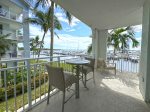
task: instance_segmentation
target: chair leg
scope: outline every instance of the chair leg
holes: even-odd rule
[[[49,104],[49,99],[51,87],[49,83],[48,91],[47,104]]]
[[[94,86],[96,84],[95,81],[95,74],[93,70],[93,78]]]
[[[85,88],[87,88],[86,84],[87,78],[87,74],[83,75],[85,76],[84,79],[84,84]]]
[[[78,90],[79,88],[77,86],[77,81],[75,84],[75,94],[76,100],[78,97]]]
[[[84,75],[82,71],[82,82],[84,86]]]
[[[65,91],[64,90],[63,95],[62,108],[62,112],[64,112],[64,108],[65,100]]]

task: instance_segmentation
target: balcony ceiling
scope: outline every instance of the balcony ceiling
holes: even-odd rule
[[[125,26],[132,25],[137,25],[142,23],[142,7],[144,3],[145,0],[52,0],[54,1],[74,15],[76,17],[88,25],[94,28],[103,29],[108,29]]]

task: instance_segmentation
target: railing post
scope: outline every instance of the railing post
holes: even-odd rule
[[[27,72],[27,89],[28,93],[27,91],[28,97],[28,102],[29,108],[28,106],[29,110],[30,110],[32,106],[32,102],[31,89],[31,76],[30,72],[31,74],[30,69],[30,60],[26,60]]]
[[[58,65],[56,66],[60,67],[60,57],[57,57],[58,63]]]

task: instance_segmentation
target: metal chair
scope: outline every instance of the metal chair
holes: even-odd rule
[[[94,85],[95,83],[95,76],[94,72],[95,66],[95,59],[91,58],[85,57],[85,59],[90,61],[90,63],[82,66],[82,70],[83,78],[82,78],[84,86],[87,88],[86,84],[88,80],[89,81],[91,79],[93,79]],[[93,73],[93,77],[91,78],[87,79],[87,75],[91,72]]]
[[[101,70],[114,70],[114,74],[116,75],[116,63],[113,63],[107,62],[103,59],[98,59],[97,62],[97,68]]]
[[[52,86],[58,89],[63,92],[63,96],[62,107],[62,112],[64,112],[64,105],[74,94],[65,101],[65,98],[66,88],[70,87],[72,84],[77,83],[77,78],[75,76],[71,75],[73,73],[67,73],[63,72],[63,68],[52,67],[48,65],[46,65],[46,68],[48,72],[49,80],[48,95],[47,104],[49,104],[49,100],[51,87]]]

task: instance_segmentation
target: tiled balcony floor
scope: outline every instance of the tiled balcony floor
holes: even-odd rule
[[[148,106],[143,100],[138,88],[139,82],[138,83],[138,78],[136,74],[122,73],[117,72],[117,77],[112,74],[107,72],[103,73],[101,73],[97,71],[96,74],[96,85],[94,85],[92,80],[86,83],[90,90],[86,90],[83,86],[81,82],[80,85],[80,99],[75,99],[73,96],[65,105],[65,112],[150,112],[150,108]],[[56,95],[51,97],[50,100],[50,104],[48,105],[47,106],[46,101],[38,105],[29,112],[61,112],[61,108],[62,96],[61,92]]]

